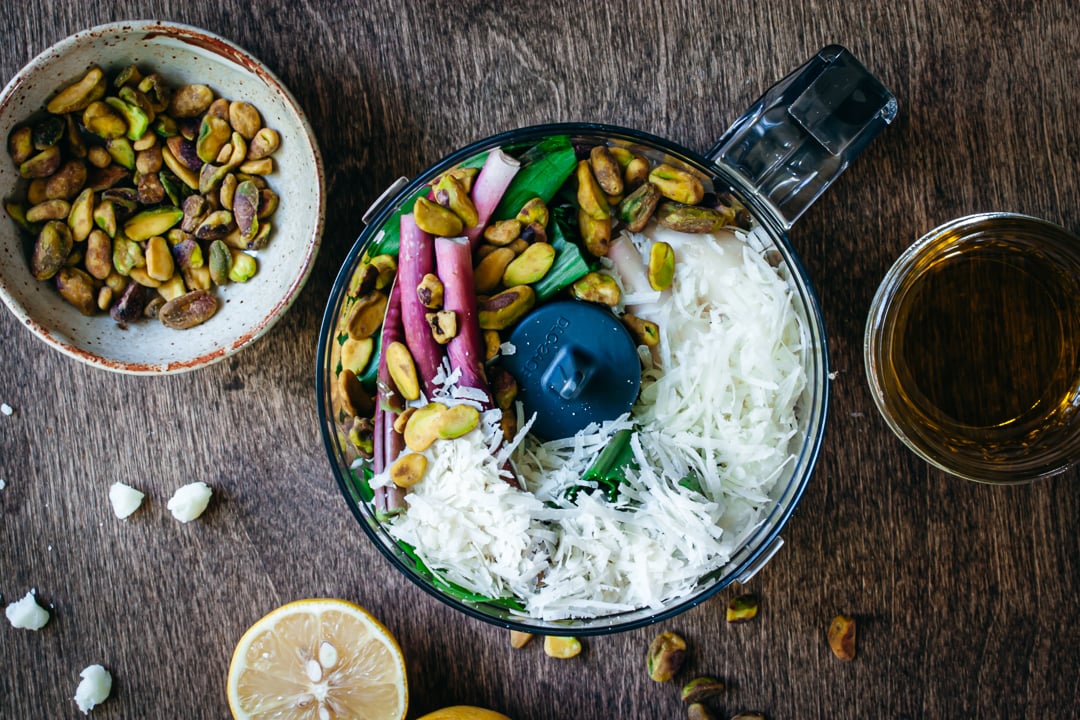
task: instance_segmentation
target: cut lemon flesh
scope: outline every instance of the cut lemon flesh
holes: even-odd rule
[[[399,646],[388,630],[364,609],[347,601],[332,599],[313,599],[293,602],[276,609],[252,625],[238,642],[231,661],[228,678],[228,698],[233,717],[239,720],[403,720],[407,711],[408,691],[403,657]]]

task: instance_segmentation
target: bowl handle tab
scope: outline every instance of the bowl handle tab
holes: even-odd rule
[[[362,216],[362,221],[366,226],[380,212],[390,199],[396,197],[405,187],[409,182],[408,178],[402,176],[389,185],[369,207]]]
[[[732,125],[706,156],[735,175],[749,186],[744,189],[761,196],[779,224],[787,231],[853,160],[897,115],[897,100],[847,49],[832,44],[822,49],[810,60],[772,87]]]

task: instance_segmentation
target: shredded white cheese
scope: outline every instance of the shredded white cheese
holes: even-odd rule
[[[111,674],[100,664],[95,664],[87,667],[80,673],[81,680],[77,687],[74,699],[80,711],[87,715],[95,707],[105,701],[111,692],[112,684]]]
[[[167,503],[167,508],[178,521],[185,523],[197,519],[205,510],[211,498],[212,490],[206,483],[200,481],[185,485],[177,489]]]
[[[519,435],[509,446],[498,437],[498,413],[486,413],[482,427],[456,441],[438,441],[425,452],[429,462],[425,477],[405,495],[406,509],[388,528],[393,536],[412,545],[425,564],[444,579],[488,597],[517,596],[528,615],[549,620],[605,615],[639,608],[654,607],[691,592],[703,575],[721,568],[764,519],[774,486],[792,471],[801,433],[797,407],[805,389],[805,332],[786,280],[755,250],[755,239],[728,232],[704,236],[655,230],[628,238],[645,257],[651,243],[662,238],[676,253],[675,286],[664,293],[637,290],[640,278],[618,278],[624,288],[636,288],[631,297],[634,313],[658,323],[662,339],[657,352],[640,352],[644,367],[640,397],[629,416],[585,429],[571,438],[542,443],[527,434],[528,426],[518,407]],[[590,489],[581,476],[617,431],[633,428],[631,446],[638,469],[629,468],[616,500]],[[499,470],[510,459],[526,487],[522,491],[505,482]],[[437,395],[454,398],[456,374],[445,368]],[[389,482],[385,475],[372,484]]]
[[[36,602],[35,593],[32,589],[23,598],[8,605],[5,609],[6,616],[12,626],[19,629],[39,630],[47,624],[50,618],[50,614]]]
[[[116,518],[125,519],[135,512],[141,505],[145,494],[121,482],[114,482],[109,489],[109,498]]]

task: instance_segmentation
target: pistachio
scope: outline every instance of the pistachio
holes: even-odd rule
[[[84,252],[82,246],[74,246],[68,257],[64,262],[65,267],[78,267],[83,261]]]
[[[640,232],[647,224],[656,209],[661,197],[659,189],[651,183],[645,182],[624,198],[618,208],[618,217],[627,224],[627,228],[632,232]]]
[[[82,111],[93,102],[104,96],[106,89],[106,82],[104,74],[101,68],[93,65],[80,80],[66,87],[50,100],[46,106],[48,112],[58,115],[74,112]]]
[[[150,297],[149,290],[135,282],[127,284],[121,292],[119,297],[111,306],[109,312],[114,321],[123,326],[141,317],[146,304]],[[159,308],[159,318],[161,317]]]
[[[145,253],[146,263],[146,271],[151,277],[160,282],[164,282],[171,278],[175,271],[174,261],[170,250],[164,238],[159,236],[149,238],[147,242]]]
[[[437,343],[443,345],[447,343],[458,334],[457,313],[453,311],[442,311],[425,313],[425,318]]]
[[[422,479],[427,467],[427,459],[424,455],[417,453],[405,453],[394,462],[390,469],[390,477],[394,484],[403,488],[411,487]]]
[[[714,716],[704,704],[700,703],[693,703],[688,706],[687,711],[688,720],[714,720]]]
[[[137,86],[139,82],[144,78],[137,65],[131,64],[122,69],[113,79],[113,85],[117,88],[122,88],[128,86]]]
[[[135,152],[129,140],[125,137],[107,139],[105,146],[113,161],[118,165],[128,170],[134,170],[135,166]]]
[[[108,311],[112,303],[114,296],[114,292],[111,287],[104,285],[98,290],[96,301],[98,309],[102,311]]]
[[[430,403],[415,410],[408,419],[403,434],[406,446],[415,452],[422,452],[431,446],[438,437],[438,433],[442,423],[441,415],[449,409],[441,403]]]
[[[238,250],[231,250],[232,256],[232,264],[228,276],[231,281],[241,283],[246,282],[252,278],[257,272],[257,261],[252,255]]]
[[[749,621],[757,616],[759,606],[756,596],[752,594],[743,594],[731,598],[727,606],[726,613],[726,621],[729,623],[740,623]]]
[[[484,256],[474,270],[474,281],[476,293],[490,293],[497,288],[502,280],[503,275],[506,269],[515,258],[514,252],[507,248],[498,248]]]
[[[176,118],[193,118],[205,112],[214,99],[214,94],[207,85],[197,84],[191,84],[180,87],[173,94],[169,104],[169,113]]]
[[[262,127],[262,120],[258,110],[252,104],[242,101],[234,101],[228,104],[228,121],[232,128],[249,141],[253,139]]]
[[[227,210],[217,210],[208,214],[194,231],[195,237],[201,240],[209,240],[220,239],[225,237],[235,228],[233,214]]]
[[[87,152],[87,162],[92,166],[98,168],[103,168],[108,166],[112,161],[112,157],[104,147],[95,145],[89,148]]]
[[[348,369],[359,375],[366,368],[373,355],[374,341],[371,337],[359,340],[348,337],[340,347],[340,359],[343,369]]]
[[[552,245],[545,242],[538,242],[531,245],[508,265],[502,274],[502,281],[505,286],[528,285],[539,281],[545,276],[553,265],[556,253],[555,249]]]
[[[519,390],[518,384],[514,376],[500,366],[493,366],[489,371],[489,379],[492,393],[497,407],[505,411],[510,409],[517,397]]]
[[[386,254],[380,254],[370,259],[369,264],[378,271],[377,277],[375,283],[375,288],[381,290],[389,286],[394,277],[397,270],[397,261],[394,255]]]
[[[245,181],[238,184],[233,199],[233,216],[244,240],[250,242],[259,231],[259,221],[257,215],[260,198],[259,190],[253,182]]]
[[[477,409],[469,405],[459,404],[451,407],[441,414],[437,429],[437,434],[440,439],[457,439],[469,433],[479,425],[480,414]]]
[[[259,192],[259,203],[257,213],[257,217],[261,220],[269,218],[276,210],[279,203],[279,196],[272,190],[268,188],[262,188]]]
[[[648,180],[657,186],[663,196],[676,202],[688,205],[695,205],[703,199],[704,191],[701,181],[694,175],[688,171],[676,168],[666,164],[659,164],[649,172]]]
[[[198,183],[198,191],[205,195],[209,195],[218,191],[225,176],[233,170],[227,165],[218,165],[211,163],[204,163],[200,169]]]
[[[615,160],[619,164],[620,168],[625,169],[633,158],[634,154],[627,148],[619,146],[608,146],[608,151]]]
[[[66,224],[55,219],[46,223],[39,234],[31,257],[30,268],[34,277],[39,280],[46,280],[54,277],[63,266],[73,247],[73,240],[70,230]]]
[[[38,224],[29,222],[25,217],[26,207],[20,203],[5,202],[5,210],[21,229],[30,234],[35,236],[40,232],[40,228]]]
[[[159,139],[155,132],[151,129],[147,129],[141,137],[133,141],[133,148],[138,152],[142,152],[151,148],[160,148],[160,144]]]
[[[206,114],[203,118],[196,144],[196,152],[200,159],[205,163],[213,162],[226,144],[230,141],[233,130],[226,120]]]
[[[478,210],[459,179],[446,173],[434,188],[434,196],[438,204],[449,209],[461,219],[465,228],[475,227],[479,222]]]
[[[45,192],[47,181],[43,178],[33,178],[27,186],[27,203],[31,206],[41,203],[48,199]]]
[[[360,381],[355,372],[349,369],[345,369],[337,375],[338,394],[345,410],[350,416],[369,416],[373,413],[375,408],[373,399]]]
[[[179,135],[170,138],[165,142],[165,146],[174,157],[184,167],[192,171],[200,171],[204,162],[199,156],[196,143],[188,140]]]
[[[474,253],[474,259],[478,262],[486,257],[498,247],[487,243],[481,243],[476,249]]]
[[[212,281],[208,266],[204,265],[199,267],[182,268],[182,272],[185,284],[189,290],[201,289],[204,290],[209,290],[212,285]]]
[[[179,160],[167,143],[162,149],[162,158],[165,166],[173,173],[187,186],[191,189],[197,191],[199,187],[199,175]]]
[[[478,311],[478,319],[481,330],[504,330],[519,321],[536,303],[536,294],[530,286],[520,285],[509,288],[479,304]]]
[[[404,343],[396,341],[389,344],[384,352],[389,373],[402,396],[407,400],[415,400],[419,398],[420,392],[419,381],[413,357]]]
[[[158,174],[156,173],[149,173],[137,175],[137,182],[138,198],[141,205],[154,205],[158,203],[163,202],[166,197],[165,189]]]
[[[607,220],[610,216],[610,210],[606,198],[595,177],[587,160],[580,160],[576,172],[576,177],[578,182],[577,197],[581,212],[596,220]]]
[[[423,197],[416,199],[413,211],[416,224],[423,231],[439,237],[454,237],[460,235],[464,226],[463,221],[453,212]]]
[[[87,271],[94,277],[100,280],[105,280],[113,269],[112,258],[112,243],[108,235],[100,229],[93,229],[86,238],[87,244],[84,260],[84,265]]]
[[[174,273],[169,279],[161,284],[157,290],[164,301],[168,301],[178,297],[186,293],[187,289],[183,277],[181,273]]]
[[[764,714],[757,712],[741,712],[736,715],[732,716],[731,720],[767,720]]]
[[[493,246],[502,247],[506,246],[510,244],[519,237],[523,226],[520,220],[514,219],[510,219],[496,222],[485,228],[483,235],[485,240]]]
[[[239,165],[238,171],[245,174],[262,176],[272,174],[275,166],[273,158],[267,157],[256,160],[248,160]]]
[[[479,168],[473,167],[456,167],[446,172],[443,176],[439,176],[436,180],[431,183],[432,187],[438,184],[446,174],[457,178],[467,193],[472,191],[473,183],[479,172]]]
[[[115,295],[119,295],[123,293],[129,284],[129,279],[113,270],[104,280],[104,284],[112,289]]]
[[[215,314],[218,308],[217,301],[211,293],[205,290],[195,290],[168,301],[160,308],[158,316],[162,323],[173,329],[187,329],[207,321]]]
[[[35,150],[32,139],[32,129],[28,126],[22,126],[13,130],[9,136],[8,141],[8,148],[10,156],[16,165],[20,165],[33,155]]]
[[[620,317],[630,332],[635,342],[639,345],[644,345],[651,348],[659,345],[659,328],[656,323],[639,317],[630,313],[626,313]]]
[[[92,190],[88,188],[83,190],[72,204],[67,219],[68,224],[71,229],[74,241],[79,242],[86,240],[94,226],[93,214],[94,210],[93,204],[94,194]]]
[[[437,310],[442,307],[444,299],[444,286],[440,279],[435,275],[431,273],[426,273],[417,287],[417,295],[420,302],[425,308]]]
[[[580,654],[582,650],[582,644],[576,637],[570,637],[544,636],[544,651],[547,656],[559,659],[567,659],[572,658]]]
[[[61,296],[80,311],[84,315],[90,316],[94,314],[97,308],[97,294],[91,277],[81,269],[64,267],[55,274],[55,283]]]
[[[482,330],[485,352],[485,361],[490,361],[496,358],[499,354],[501,350],[501,338],[497,330]]]
[[[656,636],[650,645],[647,656],[647,666],[650,678],[658,682],[666,682],[671,680],[681,667],[685,658],[687,647],[685,640],[674,632],[666,631]]]
[[[155,112],[160,113],[166,110],[169,105],[173,93],[170,87],[158,73],[150,73],[144,77],[138,82],[137,89],[146,96],[152,107]]]
[[[273,155],[280,145],[280,135],[274,130],[269,128],[263,127],[256,132],[249,145],[248,152],[248,159],[253,160],[258,160]]]
[[[621,293],[617,283],[611,276],[600,272],[592,271],[583,276],[573,283],[570,290],[572,296],[581,300],[603,304],[612,307],[617,305],[621,297]]]
[[[393,420],[393,427],[396,432],[403,435],[407,426],[409,420],[416,411],[418,409],[414,407],[407,407]]]
[[[619,195],[623,193],[624,183],[622,172],[622,168],[607,146],[599,145],[592,148],[590,152],[589,162],[591,170],[603,192],[609,195]]]
[[[126,124],[126,137],[131,141],[136,141],[143,135],[150,125],[150,118],[142,109],[119,98],[119,97],[106,97],[104,102],[121,116]]]
[[[21,176],[28,179],[39,178],[45,178],[53,174],[59,167],[61,163],[61,152],[58,146],[53,146],[33,155],[20,164],[19,171]]]
[[[184,199],[182,206],[183,217],[179,228],[185,232],[193,233],[205,218],[209,211],[209,206],[205,197],[201,195],[193,194]]]
[[[624,175],[625,187],[632,190],[648,180],[649,175],[651,168],[649,161],[644,157],[635,154],[626,166],[624,170]]]
[[[100,100],[91,103],[83,112],[82,119],[83,126],[91,133],[104,140],[113,139],[125,136],[128,129],[127,121],[106,102]]]
[[[66,219],[70,213],[71,205],[66,200],[54,199],[42,202],[27,209],[25,217],[28,222],[35,223],[53,220],[57,220]]]
[[[174,119],[166,115],[159,115],[152,125],[152,129],[155,134],[161,138],[171,138],[180,134],[179,127]]]
[[[95,225],[104,232],[110,238],[115,237],[117,230],[117,223],[114,203],[109,200],[103,200],[94,207],[93,214],[93,220]]]
[[[681,700],[687,704],[698,703],[715,696],[723,692],[725,686],[722,681],[711,677],[703,676],[692,679],[683,686],[681,692]]]
[[[580,234],[587,251],[595,257],[602,257],[606,255],[610,247],[611,241],[611,218],[596,219],[583,210],[579,210],[578,217]]]
[[[211,280],[218,285],[224,285],[229,281],[229,277],[232,267],[232,255],[228,246],[222,240],[218,239],[211,242],[209,246],[209,267]]]
[[[518,213],[515,218],[522,226],[527,226],[533,223],[538,223],[543,229],[548,226],[550,219],[550,212],[546,204],[541,197],[536,197],[526,202]]]
[[[154,236],[163,235],[183,218],[184,212],[179,208],[168,206],[162,206],[145,210],[129,218],[124,224],[124,233],[130,240],[142,241]]]
[[[161,148],[159,145],[155,144],[142,150],[136,150],[135,163],[135,168],[140,174],[144,174],[158,173],[161,169],[163,164]]]
[[[145,257],[141,246],[136,242],[123,235],[118,234],[113,240],[113,266],[121,275],[128,276],[134,268],[145,267]]]
[[[673,202],[662,202],[657,209],[656,214],[657,222],[663,226],[681,232],[702,234],[714,232],[727,225],[731,224],[735,218],[734,210],[730,208],[719,209]]]
[[[55,116],[50,116],[33,126],[31,138],[34,148],[39,151],[46,149],[57,144],[64,135],[66,128],[66,123],[61,117]]]
[[[345,326],[350,337],[359,340],[372,337],[383,321],[388,300],[387,295],[378,291],[373,291],[357,299],[349,311]]]
[[[841,660],[850,661],[855,658],[856,626],[855,618],[845,615],[838,615],[830,622],[827,633],[828,643],[834,655]]]
[[[670,287],[674,278],[674,270],[675,262],[674,251],[670,244],[662,241],[652,243],[650,250],[647,272],[648,282],[654,290],[663,291]]]
[[[522,649],[534,636],[530,633],[514,630],[510,630],[510,644],[513,649]]]
[[[218,196],[221,207],[234,212],[234,218],[237,212],[234,204],[236,192],[239,183],[235,173],[228,173],[222,180]]]

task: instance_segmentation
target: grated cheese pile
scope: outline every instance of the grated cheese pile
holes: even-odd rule
[[[486,413],[480,428],[458,440],[436,442],[426,451],[428,472],[406,495],[406,509],[387,528],[396,539],[409,543],[428,567],[446,580],[488,597],[517,596],[530,616],[548,620],[605,615],[662,604],[692,591],[701,576],[724,566],[771,508],[770,490],[792,470],[800,434],[798,404],[806,385],[804,369],[805,333],[786,282],[752,245],[755,237],[727,232],[704,236],[654,230],[627,238],[645,258],[651,243],[662,239],[673,246],[677,259],[674,288],[663,293],[641,291],[640,262],[613,268],[635,314],[655,321],[661,329],[661,343],[655,354],[640,348],[644,366],[641,396],[629,416],[586,428],[572,438],[542,443],[528,434],[527,418],[518,417],[522,430],[510,446],[500,447],[497,411]],[[603,492],[565,492],[572,487],[589,487],[580,478],[613,435],[622,429],[634,429],[631,444],[637,468],[626,468],[627,480],[612,503]],[[453,389],[456,373],[443,372],[443,402],[474,402]],[[519,489],[507,483],[499,472],[508,456],[526,487]],[[699,487],[679,481],[693,475]],[[372,485],[388,484],[385,472]]]

